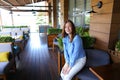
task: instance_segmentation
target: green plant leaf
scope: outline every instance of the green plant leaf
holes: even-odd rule
[[[120,40],[118,40],[115,45],[116,50],[119,52],[120,52]]]

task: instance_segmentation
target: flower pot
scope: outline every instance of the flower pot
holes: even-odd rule
[[[109,51],[109,52],[111,59],[113,63],[119,63],[120,61],[120,52],[119,52],[115,50],[116,51],[110,50]]]

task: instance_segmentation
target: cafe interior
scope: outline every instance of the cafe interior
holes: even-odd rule
[[[61,80],[60,73],[63,66],[65,62],[64,56],[64,52],[62,38],[61,34],[65,21],[70,20],[75,24],[76,34],[80,35],[83,42],[83,46],[85,51],[87,60],[85,65],[82,70],[75,75],[72,80],[120,80],[120,75],[119,77],[120,71],[120,9],[119,0],[0,0],[0,80]]]

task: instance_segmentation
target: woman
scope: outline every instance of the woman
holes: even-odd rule
[[[78,72],[83,68],[86,62],[86,57],[85,52],[83,48],[82,40],[80,36],[76,34],[75,27],[75,26],[71,20],[67,20],[64,25],[62,32],[63,42],[64,49],[64,53],[65,63],[61,71],[61,78],[64,80],[72,80],[72,79],[77,73]]]

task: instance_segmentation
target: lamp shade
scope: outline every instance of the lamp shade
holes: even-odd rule
[[[93,10],[92,10],[87,13],[98,13]]]
[[[98,13],[93,10],[93,5],[92,8],[92,10],[87,13]]]
[[[98,7],[96,8],[101,8],[103,4],[102,1],[100,1],[96,4],[98,5],[94,5]],[[98,13],[93,10],[93,8],[94,6],[92,6],[92,10],[87,13]]]

